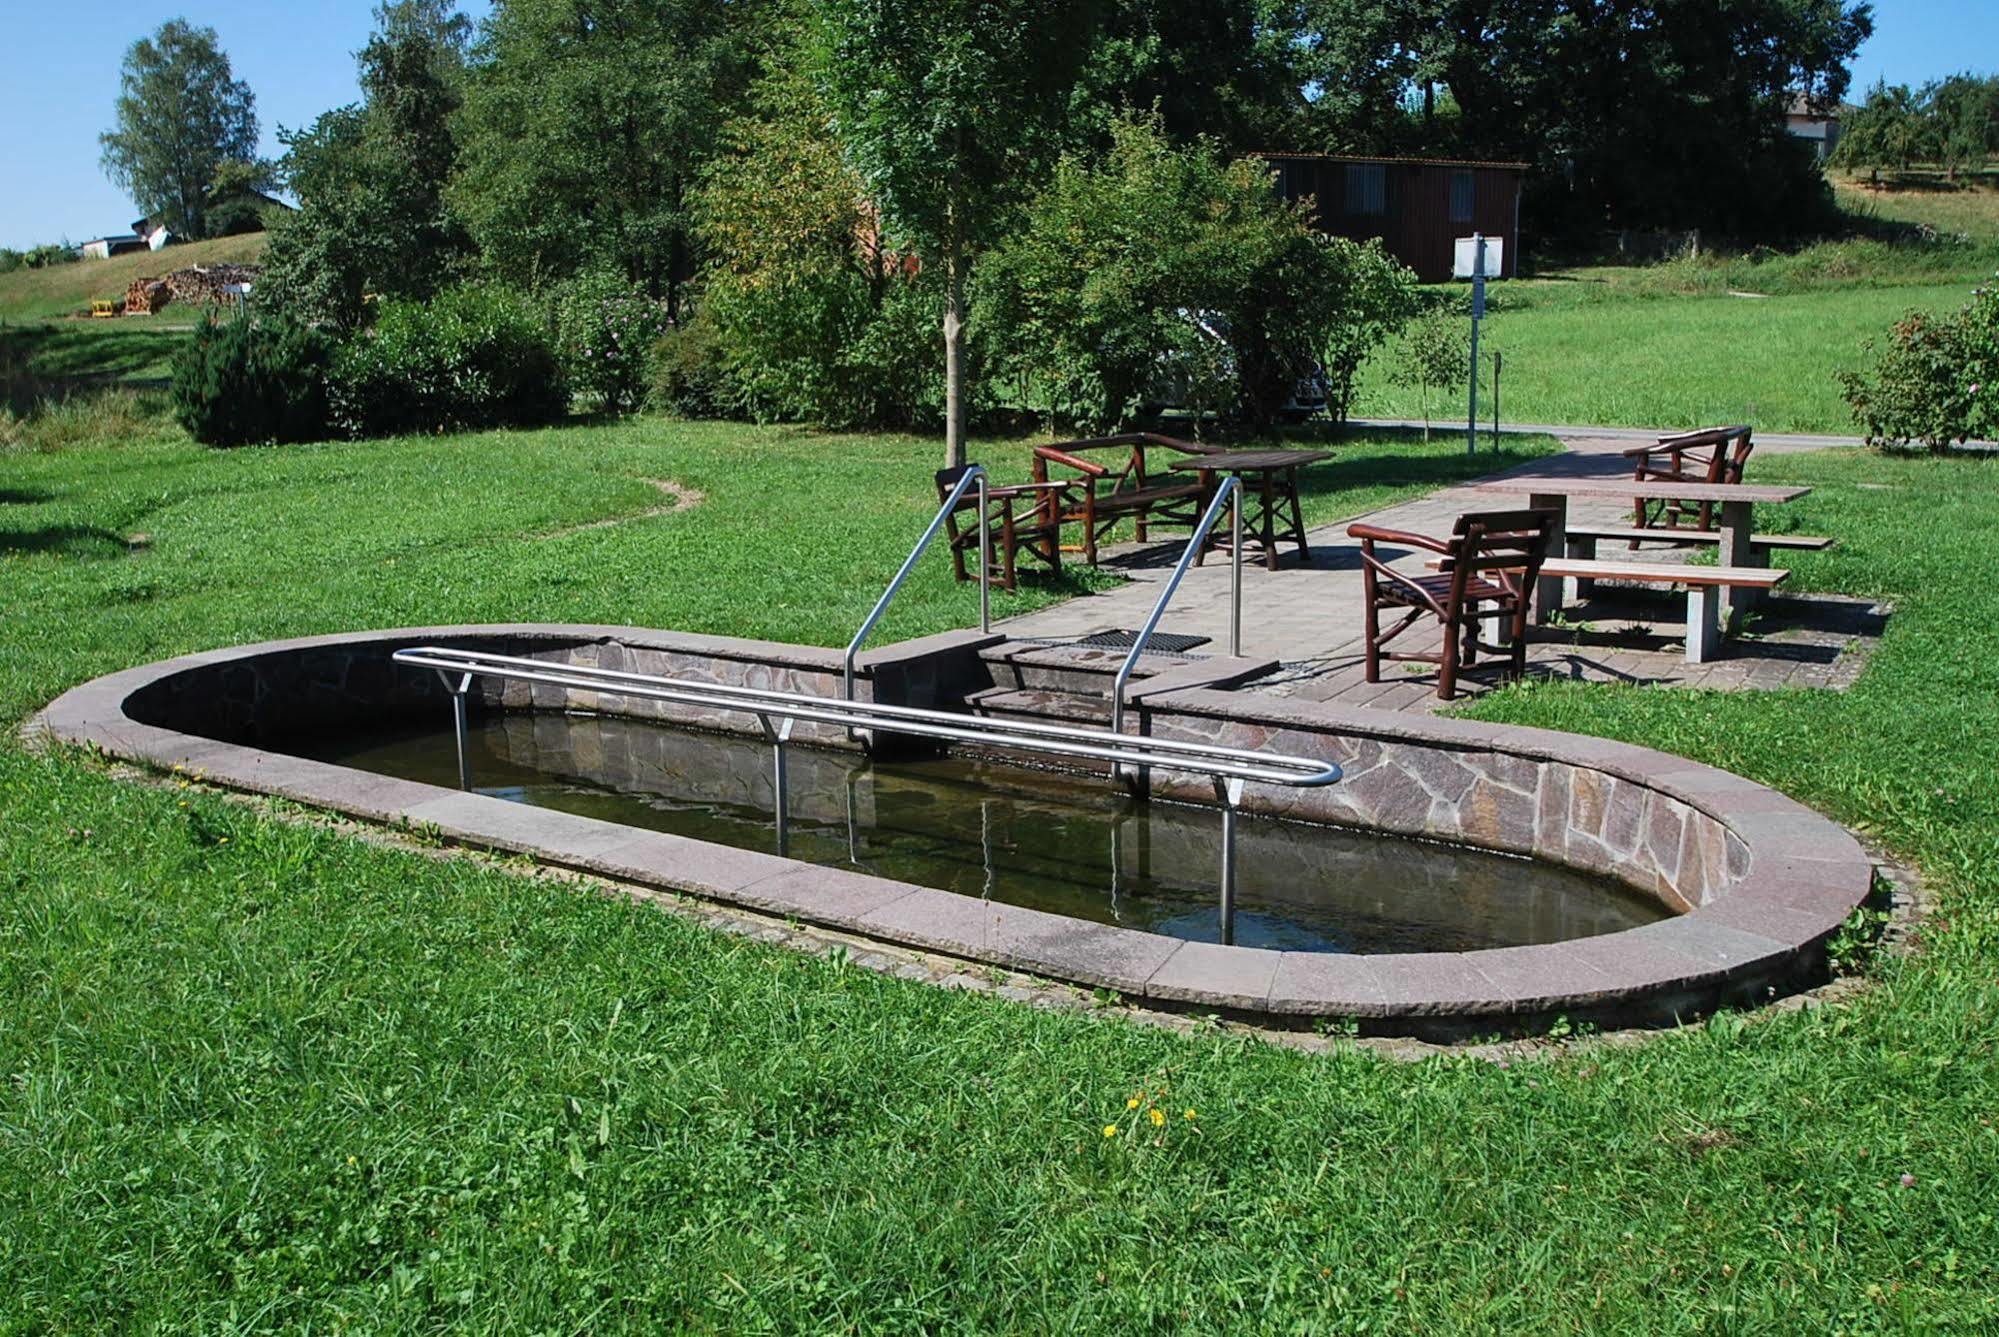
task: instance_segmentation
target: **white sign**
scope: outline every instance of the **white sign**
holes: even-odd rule
[[[1476,238],[1465,237],[1455,239],[1453,278],[1468,279],[1474,277]],[[1484,241],[1485,255],[1483,276],[1487,278],[1499,278],[1503,276],[1503,239],[1495,237],[1485,237]]]

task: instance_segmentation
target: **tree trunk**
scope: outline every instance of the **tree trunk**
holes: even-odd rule
[[[945,467],[954,468],[966,464],[966,415],[962,347],[963,315],[963,260],[955,245],[946,249],[945,259],[947,287],[943,323],[945,350],[946,397],[945,410]]]

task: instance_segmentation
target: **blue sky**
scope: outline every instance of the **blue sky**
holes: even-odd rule
[[[357,96],[353,55],[371,28],[371,0],[187,0],[179,5],[137,1],[82,10],[31,0],[4,6],[9,53],[0,83],[0,161],[9,190],[0,195],[0,245],[18,247],[66,238],[73,241],[124,229],[138,212],[99,169],[97,135],[111,124],[123,51],[135,39],[177,15],[216,29],[239,77],[247,80],[256,94],[266,153],[275,156],[277,126],[297,127]],[[1854,70],[1856,90],[1884,76],[1891,82],[1918,83],[1969,66],[1985,71],[1999,67],[1999,0],[1876,0],[1876,35],[1861,51]],[[477,18],[490,8],[486,0],[465,0],[464,10]]]

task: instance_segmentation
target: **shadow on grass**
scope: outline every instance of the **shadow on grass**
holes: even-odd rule
[[[136,388],[164,383],[172,355],[189,336],[186,330],[160,327],[140,328],[105,322],[71,321],[0,329],[0,359],[26,368],[37,381],[58,392],[75,385],[115,382]]]
[[[53,494],[37,489],[24,489],[0,488],[0,505],[31,505],[45,503],[53,499]]]
[[[57,525],[38,529],[0,530],[0,553],[28,555],[50,553],[81,559],[100,560],[125,556],[129,546],[123,536],[96,527],[65,525]]]

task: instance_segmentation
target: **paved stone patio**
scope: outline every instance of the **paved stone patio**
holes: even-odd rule
[[[1677,591],[1599,586],[1590,600],[1568,609],[1563,625],[1535,628],[1530,646],[1529,674],[1593,681],[1719,689],[1844,688],[1856,679],[1889,611],[1865,599],[1780,593],[1766,600],[1747,629],[1727,639],[1720,660],[1700,665],[1684,662],[1685,598]],[[1279,571],[1245,563],[1242,653],[1280,660],[1281,671],[1250,685],[1255,690],[1382,709],[1429,711],[1437,708],[1435,670],[1423,664],[1389,663],[1379,685],[1364,682],[1362,577],[1357,548],[1343,521],[1310,531],[1308,559],[1286,550]],[[995,627],[1016,638],[1062,642],[1107,629],[1141,627],[1185,539],[1147,545],[1123,544],[1111,550],[1104,564],[1129,578],[1129,585],[1008,620]],[[1229,612],[1229,569],[1226,559],[1214,557],[1187,577],[1159,629],[1212,638],[1193,654],[1226,653]],[[1460,512],[1515,504],[1505,498],[1459,485],[1364,516],[1370,523],[1427,534],[1447,535]],[[1625,436],[1566,439],[1567,451],[1508,471],[1509,476],[1620,477],[1628,473]],[[1610,524],[1628,517],[1617,502],[1571,501],[1572,520]],[[1496,668],[1460,676],[1460,699],[1488,691],[1500,682]],[[1817,446],[1818,442],[1759,442],[1749,470],[1754,479],[1757,460]],[[1645,549],[1645,562],[1683,561],[1687,550]],[[1600,557],[1620,561],[1624,552],[1606,544]],[[1418,627],[1404,637],[1413,649],[1424,632]],[[1397,562],[1418,569],[1424,553]]]

